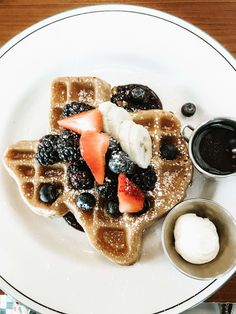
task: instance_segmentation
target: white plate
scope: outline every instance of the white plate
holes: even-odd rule
[[[56,76],[87,75],[94,75],[102,78],[114,85],[134,82],[146,84],[155,90],[160,97],[166,110],[174,111],[183,121],[196,125],[209,117],[223,115],[236,116],[235,101],[235,60],[224,48],[206,34],[195,27],[173,16],[147,8],[122,5],[102,5],[82,8],[66,12],[47,19],[31,27],[7,43],[0,51],[0,70],[1,104],[0,126],[1,134],[0,144],[1,156],[7,145],[21,139],[38,139],[47,132],[50,83]],[[215,292],[234,272],[236,268],[223,278],[212,281],[200,281],[191,279],[178,272],[168,261],[161,248],[160,233],[162,222],[159,222],[146,233],[140,261],[129,267],[115,265],[96,253],[90,246],[84,234],[71,228],[61,219],[48,220],[33,214],[22,201],[15,183],[8,175],[1,164],[0,189],[0,245],[1,249],[0,268],[0,287],[28,306],[42,313],[65,313],[70,314],[85,313],[114,313],[179,313],[202,301]],[[208,182],[196,173],[187,197],[205,197],[217,201],[224,206],[236,217],[235,178],[217,183]],[[180,114],[181,105],[189,100],[197,105],[197,113],[191,118],[183,118]]]

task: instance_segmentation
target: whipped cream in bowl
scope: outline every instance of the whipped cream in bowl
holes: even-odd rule
[[[207,218],[200,217],[193,213],[188,213],[180,216],[176,221],[174,230],[175,246],[176,251],[187,261],[194,264],[202,264],[207,263],[211,261],[216,257],[218,253],[220,248],[219,241],[219,237],[215,225]]]
[[[165,254],[172,264],[180,271],[186,275],[195,279],[206,280],[217,278],[231,270],[236,264],[236,223],[231,215],[219,204],[207,199],[189,199],[178,204],[171,210],[165,218],[162,229],[162,244]]]

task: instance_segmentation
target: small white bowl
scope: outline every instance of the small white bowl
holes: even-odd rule
[[[212,201],[204,199],[190,199],[180,203],[173,208],[165,218],[162,228],[162,244],[165,254],[176,268],[187,276],[197,279],[206,280],[217,278],[225,274],[233,268],[236,264],[236,223],[232,216],[220,205]],[[219,236],[220,248],[219,252],[215,259],[205,264],[193,264],[185,260],[179,255],[175,249],[174,233],[174,229],[176,221],[180,216],[187,213],[194,213],[198,216],[205,218],[209,218],[215,225]]]

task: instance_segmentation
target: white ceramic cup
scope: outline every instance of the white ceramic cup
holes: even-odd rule
[[[227,127],[231,128],[235,131],[234,142],[232,147],[232,151],[233,157],[232,157],[236,165],[236,120],[232,118],[222,117],[218,117],[206,121],[202,123],[194,129],[191,125],[184,125],[182,128],[181,133],[184,138],[188,143],[189,155],[194,165],[198,170],[200,172],[206,176],[214,179],[218,179],[236,175],[236,167],[232,172],[225,174],[222,170],[222,174],[213,173],[209,170],[206,169],[204,160],[201,156],[200,152],[194,146],[197,136],[199,137],[201,133],[207,129],[210,129],[214,124],[214,126],[218,125],[222,127]]]

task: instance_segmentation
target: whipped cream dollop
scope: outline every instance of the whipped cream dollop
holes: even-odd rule
[[[208,218],[204,218],[200,217],[193,213],[189,213],[181,216],[177,219],[174,230],[175,246],[176,251],[187,261],[194,264],[203,264],[209,262],[214,259],[217,255],[220,247],[219,242],[219,238],[216,227]]]

